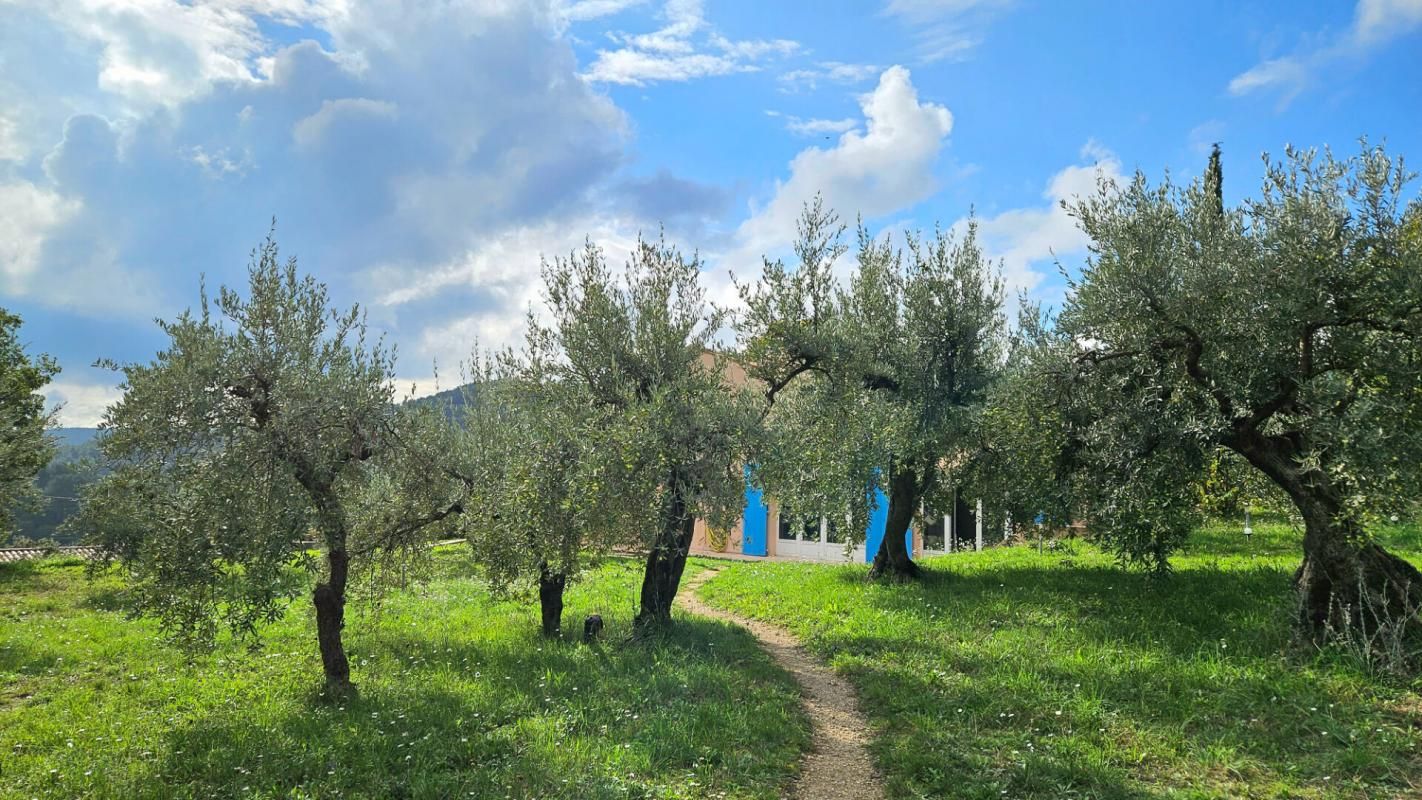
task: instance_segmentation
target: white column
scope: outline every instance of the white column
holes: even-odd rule
[[[976,550],[981,551],[984,545],[983,514],[983,502],[979,498],[976,503],[976,528],[975,532],[976,536]]]
[[[950,503],[950,511],[945,517],[944,533],[945,539],[945,551],[951,551],[953,546],[952,544],[956,539],[956,527],[957,490],[956,487],[951,496]]]

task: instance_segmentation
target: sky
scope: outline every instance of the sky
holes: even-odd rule
[[[337,303],[361,303],[373,328],[398,347],[401,384],[425,392],[458,384],[458,366],[473,348],[517,343],[526,311],[540,304],[540,259],[565,255],[589,238],[619,263],[639,236],[658,235],[702,256],[709,296],[734,305],[733,277],[754,278],[764,257],[786,257],[800,206],[818,192],[843,219],[889,235],[958,226],[971,214],[1012,289],[1053,306],[1065,293],[1061,271],[1079,267],[1088,245],[1059,203],[1141,170],[1151,181],[1198,176],[1215,141],[1223,147],[1226,201],[1256,195],[1266,153],[1278,159],[1287,145],[1357,152],[1360,138],[1422,159],[1422,0],[1145,3],[1033,0],[641,0],[0,0],[0,306],[22,315],[28,350],[54,355],[64,369],[47,392],[64,425],[91,427],[119,394],[115,373],[92,366],[98,358],[146,362],[165,344],[156,323],[196,304],[200,284],[242,286],[251,251],[273,226],[283,252],[328,285]]]

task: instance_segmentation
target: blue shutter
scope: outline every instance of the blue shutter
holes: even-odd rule
[[[764,501],[763,492],[750,483],[751,467],[745,466],[746,486],[745,495],[746,501],[743,516],[743,531],[742,546],[744,555],[766,556],[768,552],[767,530],[768,526],[768,508]]]

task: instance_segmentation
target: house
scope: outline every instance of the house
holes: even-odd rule
[[[743,557],[867,563],[872,561],[885,534],[888,500],[883,491],[875,488],[873,508],[861,542],[851,550],[847,546],[848,513],[842,518],[822,517],[817,521],[798,521],[783,513],[778,503],[750,484],[748,467],[745,503],[740,521],[728,531],[711,530],[701,518],[695,521],[691,550],[692,554],[734,555]],[[913,525],[905,536],[910,554],[915,558],[966,549],[982,549],[984,541],[981,500],[972,507],[961,498],[956,498],[952,512],[925,511],[918,516],[932,520],[928,525]],[[740,363],[722,358],[722,375],[727,384],[739,388],[750,384],[751,380]],[[701,364],[709,369],[714,368],[716,355],[708,351],[701,356]]]

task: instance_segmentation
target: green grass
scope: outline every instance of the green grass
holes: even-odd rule
[[[601,613],[608,624],[600,647],[544,641],[537,634],[536,605],[497,601],[462,568],[463,560],[446,554],[437,579],[393,597],[375,618],[348,615],[347,639],[360,696],[340,706],[317,698],[320,670],[308,604],[300,603],[265,635],[260,652],[231,642],[195,660],[160,642],[153,624],[128,620],[117,610],[123,585],[113,576],[89,584],[78,564],[0,565],[0,797],[501,798],[505,797],[654,798],[774,797],[794,773],[809,736],[793,685],[739,628],[684,617],[664,639],[649,643],[627,642],[639,565],[615,560],[569,592],[565,623],[573,628],[588,613]]]
[[[703,588],[701,596],[715,605],[785,625],[858,687],[875,730],[872,749],[893,798],[1036,798],[1373,798],[1422,796],[1422,699],[1417,689],[1371,675],[1355,661],[1336,654],[1302,653],[1289,641],[1290,579],[1299,559],[1299,531],[1280,522],[1261,522],[1247,544],[1235,522],[1202,530],[1167,580],[1123,571],[1108,557],[1080,543],[1056,552],[1017,547],[931,558],[922,583],[896,586],[866,583],[863,568],[789,563],[734,563]],[[1384,531],[1390,546],[1417,556],[1420,536],[1414,527]]]

